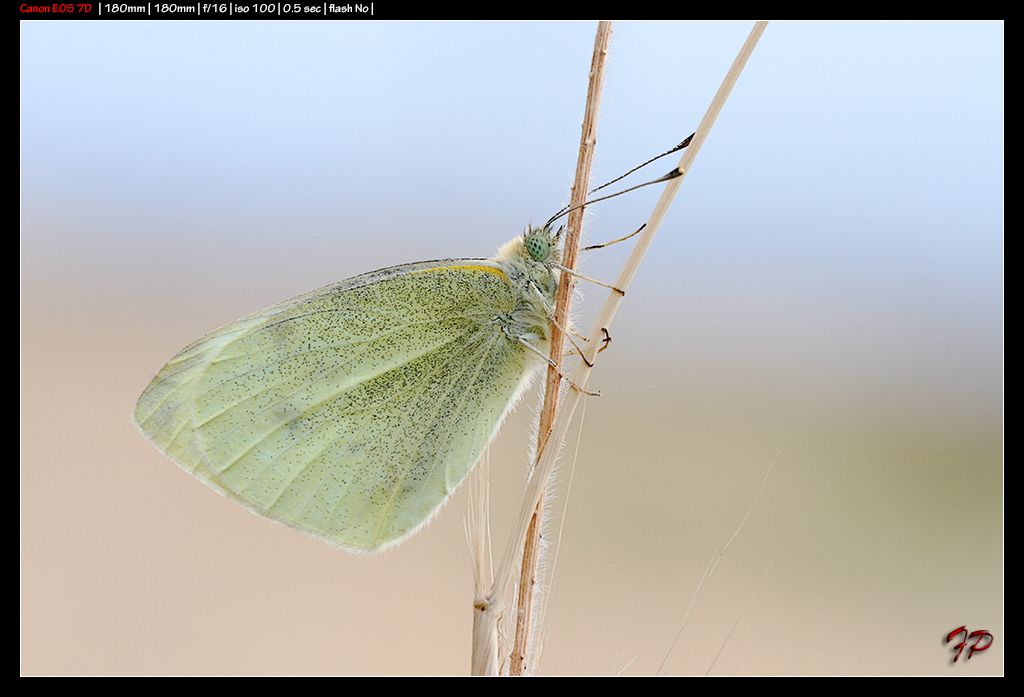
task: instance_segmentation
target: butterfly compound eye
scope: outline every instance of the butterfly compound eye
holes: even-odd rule
[[[535,261],[542,262],[548,258],[550,251],[550,241],[547,236],[543,234],[534,233],[527,236],[525,242],[526,249],[531,258]]]

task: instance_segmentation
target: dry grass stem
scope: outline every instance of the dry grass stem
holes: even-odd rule
[[[557,534],[554,539],[554,550],[550,557],[550,568],[540,567],[544,572],[545,580],[542,581],[542,588],[539,594],[539,609],[536,613],[532,646],[525,669],[529,675],[537,671],[540,656],[543,652],[545,635],[543,630],[546,625],[549,607],[553,593],[556,566],[561,551],[565,524],[571,496],[586,416],[587,402],[583,402],[577,430],[577,437],[564,494],[564,500],[558,520],[559,524]]]
[[[642,234],[624,265],[615,286],[627,289],[694,160],[766,26],[767,22],[759,21],[755,25],[741,49],[709,107],[696,132],[690,145],[684,152],[679,164],[683,174],[667,183]],[[536,465],[526,487],[516,523],[496,574],[491,598],[500,597],[512,581],[511,570],[518,556],[518,551],[543,490],[580,399],[581,393],[572,389],[566,395],[557,413],[543,451],[538,452]],[[610,328],[623,296],[611,291],[590,335],[589,359],[592,363],[595,358],[605,330]],[[592,369],[584,362],[580,362],[572,376],[573,381],[582,386],[587,384]]]
[[[473,620],[473,638],[471,658],[471,674],[476,675],[496,675],[498,671],[498,659],[499,651],[497,626],[500,608],[489,606],[485,601],[493,580],[492,553],[491,549],[489,481],[490,449],[486,449],[472,477],[469,489],[469,510],[465,521],[466,533],[473,567],[474,589]]]
[[[516,576],[513,572],[544,491],[581,396],[579,390],[567,390],[548,429],[542,429],[534,467],[528,480],[513,529],[487,596],[477,601],[481,613],[496,613],[501,607],[501,601],[512,587]],[[679,163],[681,175],[668,182],[632,252],[624,264],[615,286],[623,290],[627,290],[692,164],[766,26],[767,22],[759,21],[754,26],[724,79]],[[610,328],[623,296],[611,291],[590,334],[590,340],[585,349],[588,361],[581,361],[570,378],[577,386],[586,387],[594,362],[606,331]],[[474,626],[474,671],[477,667],[476,652],[477,633]],[[560,345],[561,341],[555,340],[552,345]],[[496,639],[492,644],[497,651]],[[485,635],[480,641],[488,641]]]
[[[516,626],[510,663],[510,675],[523,675],[528,664],[536,662],[528,660],[531,636],[534,632],[535,606],[542,587],[536,582],[542,547],[541,537],[544,526],[544,498],[543,490],[531,518],[524,543],[516,599]],[[605,61],[611,36],[612,26],[610,21],[600,21],[596,32],[577,164],[570,200],[570,206],[581,206],[587,195],[596,143],[596,130],[603,82]],[[555,365],[561,366],[564,355],[564,338],[560,327],[566,327],[576,278],[570,273],[563,273],[560,278],[552,326],[550,357]],[[548,367],[544,398],[539,421],[537,452],[542,451],[549,436],[557,407],[561,378],[556,368]],[[576,207],[569,215],[563,248],[562,265],[570,270],[576,269],[584,210]]]

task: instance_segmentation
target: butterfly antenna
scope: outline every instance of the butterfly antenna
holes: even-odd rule
[[[588,200],[576,206],[566,208],[552,216],[546,223],[544,227],[548,227],[555,221],[573,211],[598,202],[610,199],[646,186],[663,182],[679,177],[683,174],[683,169],[676,167],[665,175],[656,179],[636,185],[614,193]]]
[[[695,134],[692,134],[669,150],[662,153],[631,169],[625,173],[591,190],[587,193],[590,195],[615,183],[644,167],[662,158],[686,148],[690,143]]]
[[[590,190],[587,194],[590,195],[615,183],[627,177],[633,173],[662,158],[686,148],[690,143],[695,134],[692,134],[669,150],[649,159],[641,164],[634,167],[623,174],[605,183]],[[569,207],[568,205],[556,213],[556,216],[567,210]]]

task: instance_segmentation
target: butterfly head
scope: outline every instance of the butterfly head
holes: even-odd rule
[[[565,228],[559,228],[556,233],[550,226],[538,227],[528,226],[523,234],[523,249],[527,258],[532,261],[542,264],[546,264],[553,261],[557,262],[560,255],[559,240]]]

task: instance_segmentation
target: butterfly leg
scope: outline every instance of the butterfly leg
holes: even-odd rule
[[[562,265],[554,262],[549,262],[548,265],[561,271],[569,274],[580,279],[585,280],[603,287],[608,288],[617,293],[621,296],[625,296],[625,291],[615,286],[598,280],[580,273]]]
[[[612,340],[609,332],[604,328],[601,329],[605,336],[601,341],[602,346],[598,349],[598,353],[602,352],[607,349]],[[573,348],[565,355],[582,355],[578,348]],[[589,338],[577,335],[577,337],[589,342]]]
[[[585,363],[590,367],[593,367],[593,362],[587,359],[586,355],[573,338],[574,335],[579,336],[575,331],[568,330],[559,323],[556,319],[553,311],[549,306],[547,302],[539,288],[531,282],[531,287],[541,302],[542,306],[549,321],[558,328],[569,341]],[[589,338],[583,337],[585,341],[589,341]]]
[[[524,345],[527,349],[539,356],[560,375],[560,377],[568,382],[571,388],[589,396],[600,396],[600,392],[593,392],[589,391],[575,383],[570,377],[565,374],[553,360],[522,337],[513,337]]]
[[[601,331],[604,332],[604,339],[601,340],[601,348],[597,349],[598,354],[605,349],[606,349],[611,342],[611,336],[606,329],[605,330],[602,325]],[[576,356],[581,355],[579,348],[572,348],[565,352],[565,355],[570,356]],[[589,337],[579,337],[585,341],[590,341]]]

